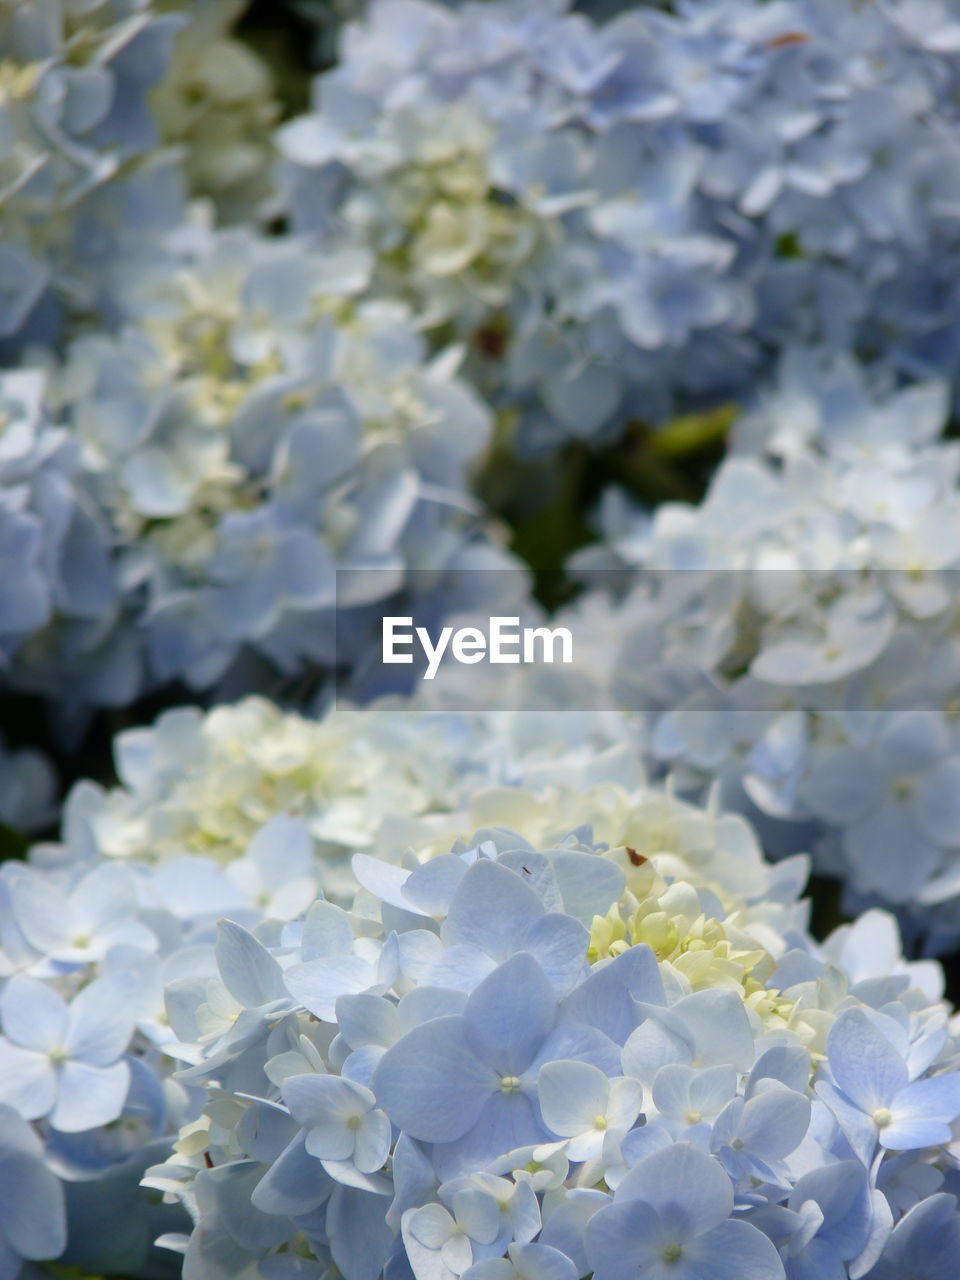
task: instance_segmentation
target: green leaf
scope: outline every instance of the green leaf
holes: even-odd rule
[[[724,441],[730,428],[738,414],[738,406],[731,404],[726,404],[704,412],[677,417],[651,436],[650,449],[655,456],[665,460],[677,460],[713,447]]]

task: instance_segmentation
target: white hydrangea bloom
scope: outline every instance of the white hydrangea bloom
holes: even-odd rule
[[[274,160],[273,133],[280,112],[270,69],[249,44],[234,37],[230,30],[245,8],[244,0],[196,0],[178,7],[189,12],[189,25],[178,35],[168,71],[150,98],[164,144],[184,148],[184,170],[191,192],[213,198],[221,217],[232,223],[255,216],[271,193],[270,174]]]

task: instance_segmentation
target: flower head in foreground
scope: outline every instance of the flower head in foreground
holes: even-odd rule
[[[950,1190],[960,1095],[955,1086],[955,1045],[934,967],[873,954],[885,934],[877,914],[855,935],[821,949],[808,937],[800,891],[804,866],[767,867],[743,821],[687,806],[666,794],[599,778],[585,795],[565,781],[564,755],[554,757],[554,782],[534,788],[490,787],[494,724],[431,716],[423,723],[460,733],[462,765],[486,751],[486,778],[465,784],[458,813],[435,813],[405,845],[376,842],[352,857],[356,888],[339,906],[320,898],[297,918],[221,920],[201,977],[197,959],[166,982],[167,1051],[183,1063],[173,1078],[198,1101],[167,1160],[149,1171],[146,1183],[189,1207],[196,1229],[165,1242],[186,1252],[186,1271],[218,1278],[254,1266],[263,1275],[319,1274],[333,1264],[349,1280],[367,1280],[401,1265],[420,1280],[523,1274],[620,1276],[626,1266],[649,1276],[729,1275],[734,1262],[758,1280],[804,1279],[798,1260],[809,1247],[853,1278],[869,1274],[913,1202]],[[870,1145],[850,1117],[869,1106]],[[890,1074],[889,1088],[872,1097],[875,1072]],[[873,1042],[888,1044],[889,1072]]]

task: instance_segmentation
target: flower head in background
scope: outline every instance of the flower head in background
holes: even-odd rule
[[[231,30],[246,7],[244,0],[201,0],[197,3],[176,5],[190,20],[179,30],[168,69],[149,99],[164,145],[180,148],[184,154],[185,176],[191,193],[213,199],[222,220],[232,224],[255,219],[271,191],[270,175],[274,159],[272,137],[280,109],[275,97],[274,70],[251,46],[235,36]]]
[[[470,339],[472,377],[519,423],[518,449],[536,453],[573,439],[609,440],[632,418],[656,422],[681,403],[743,396],[776,353],[811,341],[858,353],[900,377],[954,377],[958,322],[951,292],[958,242],[957,54],[956,30],[944,7],[884,6],[849,13],[821,0],[687,4],[668,14],[642,4],[602,22],[555,4],[442,5],[408,0],[380,0],[342,30],[338,63],[316,80],[313,108],[277,132],[287,202],[296,226],[309,234],[344,227],[375,255],[375,287],[412,300],[433,327]]]
[[[379,640],[365,607],[408,588],[424,608],[442,614],[446,597],[469,596],[471,568],[515,565],[487,534],[483,512],[469,493],[469,468],[488,442],[491,415],[458,373],[456,348],[430,359],[413,318],[402,304],[363,300],[369,265],[364,252],[311,249],[294,240],[263,238],[247,230],[215,231],[200,222],[182,227],[151,260],[127,261],[114,276],[130,321],[116,336],[96,332],[76,339],[45,381],[38,370],[7,375],[12,398],[21,389],[26,422],[8,446],[22,450],[10,482],[33,479],[37,496],[12,493],[5,541],[32,573],[11,578],[9,680],[14,686],[56,697],[66,706],[127,705],[149,690],[177,678],[202,692],[239,667],[245,687],[284,678],[359,664]],[[337,594],[337,569],[351,569],[362,588],[354,601]],[[60,486],[41,489],[27,468],[61,469]]]
[[[6,351],[55,340],[60,318],[98,311],[103,301],[103,267],[122,243],[132,249],[147,244],[167,202],[155,199],[167,183],[169,168],[156,150],[159,138],[148,103],[149,94],[166,69],[181,16],[161,12],[147,0],[97,0],[79,5],[63,0],[37,6],[32,0],[9,0],[0,16],[0,117],[3,170],[2,190],[3,230],[0,239],[0,341]],[[138,204],[138,193],[147,195],[146,203]]]
[[[620,655],[608,684],[615,700],[644,714],[653,758],[674,771],[682,790],[721,780],[727,801],[760,818],[772,848],[813,847],[822,869],[845,880],[852,902],[881,901],[896,907],[934,950],[952,946],[957,934],[957,734],[956,574],[960,563],[960,496],[957,445],[941,435],[947,412],[947,387],[936,382],[895,390],[844,358],[798,350],[783,362],[778,383],[759,394],[756,407],[735,427],[732,447],[699,506],[668,502],[649,515],[610,493],[604,507],[605,544],[579,553],[574,565],[629,590],[608,619],[607,635]]]

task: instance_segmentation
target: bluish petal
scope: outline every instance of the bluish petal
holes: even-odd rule
[[[312,905],[305,918],[301,937],[302,951],[305,959],[311,960],[316,958],[346,955],[352,952],[354,936],[349,916],[343,909],[321,899]]]
[[[747,1098],[760,1088],[767,1087],[770,1081],[776,1081],[798,1092],[803,1092],[807,1087],[810,1076],[810,1053],[800,1045],[778,1045],[764,1052],[757,1061],[750,1074],[745,1093]]]
[[[692,1038],[694,1046],[694,1060],[697,1065],[731,1064],[741,1071],[749,1071],[753,1065],[755,1056],[754,1038],[742,1000],[734,992],[719,988],[699,991],[678,1001],[670,1011],[674,1018],[680,1019]]]
[[[105,1124],[117,1119],[123,1108],[129,1086],[130,1072],[126,1062],[119,1062],[109,1068],[97,1067],[70,1060],[59,1071],[59,1092],[57,1102],[50,1116],[51,1127],[67,1132],[78,1132]]]
[[[529,954],[519,952],[482,981],[467,999],[463,1020],[466,1037],[475,1054],[502,1076],[519,1075],[528,1067],[553,1025],[557,1007],[551,984],[541,968]],[[511,878],[521,883],[512,873],[505,873]]]
[[[252,1009],[286,997],[287,993],[280,966],[263,945],[247,930],[227,918],[218,922],[216,952],[217,962],[224,984],[232,996],[244,1007]]]
[[[311,1125],[306,1134],[306,1150],[310,1156],[327,1161],[348,1161],[353,1155],[355,1147],[355,1137],[345,1124],[326,1121]]]
[[[464,1272],[461,1280],[517,1280],[518,1273],[511,1261],[506,1258],[492,1258],[475,1263]],[[573,1280],[576,1280],[575,1273]]]
[[[401,1037],[401,1020],[396,1006],[384,998],[368,993],[341,996],[336,1003],[336,1015],[340,1033],[351,1047],[377,1046],[385,1048]],[[443,1008],[436,1016],[449,1011]],[[412,1023],[427,1020],[414,1018]]]
[[[621,1056],[623,1071],[650,1085],[664,1066],[677,1063],[689,1064],[693,1055],[689,1040],[677,1034],[674,1029],[657,1019],[650,1017],[631,1034],[624,1045]]]
[[[517,950],[517,941],[526,928],[545,913],[542,903],[534,891],[526,886],[517,874],[487,859],[480,859],[471,866],[454,894],[441,934],[446,943],[478,946],[498,959],[505,959]]]
[[[404,884],[401,894],[407,911],[413,908],[428,916],[441,917],[447,914],[454,894],[469,870],[461,858],[450,853],[429,859],[425,864],[413,870]]]
[[[252,1193],[252,1201],[255,1207],[266,1213],[295,1216],[312,1211],[329,1196],[333,1188],[333,1182],[306,1152],[304,1143],[306,1135],[300,1134],[285,1149],[269,1169]]]
[[[389,1153],[392,1135],[391,1124],[385,1113],[379,1110],[373,1110],[367,1114],[357,1134],[354,1156],[354,1163],[361,1172],[372,1173],[382,1168]]]
[[[818,1095],[834,1115],[857,1158],[865,1165],[869,1165],[876,1149],[878,1130],[872,1119],[840,1091],[826,1081],[819,1081],[815,1087]]]
[[[503,1153],[522,1147],[549,1141],[551,1136],[538,1117],[531,1098],[524,1092],[504,1093],[498,1090],[489,1096],[470,1131],[454,1142],[435,1146],[433,1156],[435,1168],[445,1181],[459,1175],[482,1170]]]
[[[14,1045],[0,1036],[0,1102],[10,1106],[27,1120],[38,1119],[47,1114],[53,1106],[57,1095],[57,1075],[48,1055]]]
[[[662,1257],[662,1249],[658,1247],[661,1230],[660,1220],[655,1209],[641,1200],[632,1200],[626,1203],[612,1204],[601,1209],[588,1222],[585,1235],[586,1255],[595,1280],[637,1280],[647,1274],[650,1267]]]
[[[682,1064],[667,1064],[658,1071],[653,1083],[652,1100],[655,1107],[661,1114],[676,1118],[692,1109],[689,1091],[691,1082],[697,1070]],[[728,1099],[735,1092],[736,1074],[730,1067],[727,1072],[733,1072],[734,1088],[727,1093]]]
[[[545,1064],[561,1061],[591,1064],[610,1078],[619,1077],[619,1053],[616,1044],[601,1032],[592,1027],[567,1024],[559,1027],[546,1038],[534,1060],[522,1077],[524,1084],[533,1090],[540,1070]]]
[[[492,1069],[479,1061],[465,1035],[462,1017],[447,1017],[433,1020],[411,1031],[385,1053],[374,1074],[372,1086],[379,1103],[398,1127],[411,1136],[429,1142],[450,1142],[461,1138],[476,1122],[488,1097],[499,1090],[500,1079]]]
[[[830,1240],[842,1258],[846,1259],[857,1255],[864,1246],[869,1235],[871,1212],[867,1171],[861,1163],[845,1160],[811,1170],[798,1179],[788,1201],[788,1208],[799,1211],[804,1202],[815,1202],[823,1212],[819,1233]]]
[[[37,1136],[21,1117],[5,1106],[0,1111],[0,1237],[5,1237],[22,1257],[35,1260],[56,1258],[64,1249],[66,1242],[66,1229],[62,1189],[58,1180],[44,1163],[43,1149]]]
[[[556,1061],[541,1067],[538,1079],[538,1093],[542,1116],[549,1129],[559,1136],[568,1137],[592,1129],[595,1116],[605,1116],[609,1091],[609,1081],[604,1073],[589,1064],[571,1061]]]
[[[804,1138],[810,1123],[810,1102],[807,1097],[784,1088],[775,1088],[764,1092],[747,1101],[739,1128],[739,1135],[747,1149],[764,1161],[780,1160],[792,1153]]]
[[[73,909],[86,930],[99,929],[114,921],[122,920],[137,913],[136,887],[129,871],[124,867],[112,864],[106,864],[94,869],[81,880],[72,897]]]
[[[689,1267],[691,1276],[709,1276],[710,1280],[784,1280],[783,1264],[773,1243],[758,1229],[746,1222],[730,1220],[720,1224],[683,1247],[682,1261]]]
[[[569,1018],[596,1027],[622,1046],[636,1027],[638,1016],[634,1000],[645,1000],[655,1004],[665,1002],[665,997],[656,958],[648,946],[639,945],[631,947],[620,956],[606,964],[595,967],[562,1003],[560,1013],[561,1020]]]
[[[133,1033],[138,1010],[126,985],[111,978],[101,978],[86,986],[74,998],[69,1009],[69,1025],[64,1047],[71,1057],[95,1066],[108,1067],[126,1051]]]
[[[880,1129],[880,1144],[889,1150],[908,1150],[940,1145],[951,1140],[951,1123],[960,1112],[960,1076],[952,1073],[914,1082],[901,1092],[891,1103],[892,1123]]]
[[[836,1248],[830,1241],[815,1237],[804,1247],[802,1252],[789,1259],[788,1280],[849,1280],[849,1274],[844,1262]]]
[[[68,1011],[65,1002],[51,986],[24,975],[16,975],[9,980],[0,996],[0,1023],[7,1038],[18,1045],[43,1052],[64,1047],[68,1025]]]
[[[562,850],[554,854],[551,859],[563,900],[563,910],[589,928],[595,915],[604,915],[613,903],[619,901],[625,885],[625,874],[612,860],[593,854]]]
[[[72,921],[72,913],[68,899],[64,893],[35,873],[18,876],[11,885],[11,894],[16,921],[31,945],[44,954],[55,953],[67,943],[67,931]]]
[[[900,1055],[891,1043],[874,1025],[867,1015],[856,1007],[841,1012],[828,1035],[827,1048],[830,1068],[837,1085],[855,1105],[871,1115],[877,1108],[886,1107],[907,1083],[907,1068]]]
[[[585,1236],[587,1224],[598,1211],[610,1203],[609,1197],[604,1193],[596,1190],[573,1188],[566,1191],[553,1208],[545,1222],[539,1238],[540,1243],[557,1249],[572,1259],[579,1276],[585,1276],[591,1269],[586,1253]]]
[[[569,916],[551,913],[534,922],[524,933],[521,940],[522,946],[534,956],[553,986],[557,994],[562,996],[573,989],[585,966],[590,934],[584,926]]]
[[[487,1188],[468,1183],[454,1191],[451,1198],[452,1208],[458,1224],[474,1242],[483,1245],[489,1245],[496,1241],[501,1229],[501,1209],[497,1201],[489,1192]]]
[[[960,1252],[960,1218],[955,1197],[939,1192],[912,1208],[897,1225],[874,1271],[870,1273],[870,1280],[900,1280],[913,1271],[928,1280],[952,1280],[956,1272],[956,1260]]]
[[[376,984],[376,974],[366,960],[354,955],[342,955],[291,966],[283,975],[285,984],[291,995],[323,1022],[335,1022],[336,1001],[341,995],[363,993]]]
[[[282,1086],[283,1099],[297,1123],[303,1126],[311,1126],[343,1120],[354,1112],[361,1113],[372,1106],[374,1099],[370,1091],[338,1076],[306,1073],[287,1077]]]
[[[402,1233],[406,1256],[416,1280],[455,1280],[455,1275],[444,1262],[439,1244],[434,1247],[433,1235],[429,1236],[431,1243],[424,1244],[415,1233],[418,1227],[429,1229],[431,1221],[425,1222],[425,1210],[441,1210],[442,1206],[431,1205],[418,1209],[411,1209],[404,1213],[402,1220]]]
[[[733,1207],[733,1190],[729,1176],[715,1159],[688,1143],[677,1143],[647,1157],[632,1169],[622,1180],[617,1191],[617,1201],[641,1200],[652,1206],[660,1217],[684,1222],[688,1236],[699,1235],[712,1229],[729,1217]]]
[[[893,1227],[893,1215],[890,1204],[882,1191],[875,1187],[870,1189],[868,1197],[870,1205],[869,1230],[867,1240],[863,1248],[847,1265],[852,1280],[858,1280],[869,1272],[877,1261],[891,1234]]]
[[[577,1273],[573,1261],[558,1250],[538,1243],[512,1243],[508,1248],[508,1254],[522,1280],[577,1280]]]
[[[878,805],[871,813],[853,823],[844,833],[844,848],[851,863],[857,886],[863,891],[874,891],[893,902],[906,902],[913,898],[929,879],[940,859],[939,850],[923,836],[923,823],[901,804],[890,801]]]
[[[950,757],[923,776],[917,788],[915,799],[915,809],[917,820],[927,837],[936,844],[951,847],[956,844],[958,825],[960,821],[960,758]]]
[[[960,1115],[960,1075],[953,1073],[945,1073],[911,1083],[894,1101],[895,1115],[908,1114],[915,1116],[936,1116],[949,1124]]]
[[[260,1177],[260,1164],[251,1160],[235,1160],[212,1168],[204,1179],[210,1189],[214,1190],[216,1198],[216,1216],[236,1243],[250,1253],[261,1254],[271,1247],[279,1244],[287,1237],[288,1229],[283,1219],[264,1213],[252,1206],[252,1196]]]
[[[281,876],[284,880],[308,876],[313,865],[313,841],[302,819],[287,813],[279,813],[270,818],[257,832],[247,847],[246,857],[256,864],[264,876]]]
[[[330,1252],[343,1280],[379,1280],[397,1235],[384,1219],[384,1199],[353,1187],[336,1187],[326,1210],[326,1231],[330,1244]]]

